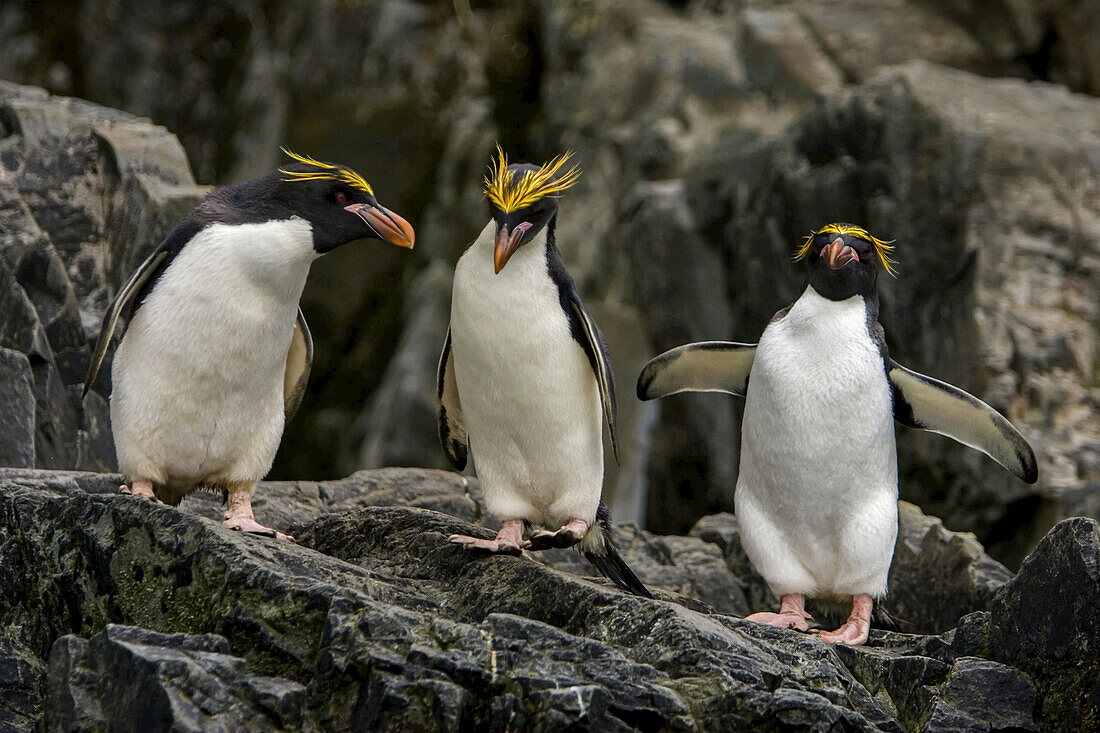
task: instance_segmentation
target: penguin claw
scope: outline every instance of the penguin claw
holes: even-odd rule
[[[573,519],[555,531],[543,530],[536,531],[528,541],[523,544],[524,548],[536,551],[551,549],[563,549],[575,546],[583,539],[588,530],[589,524],[583,519]]]
[[[223,525],[232,530],[241,532],[247,534],[272,538],[287,541],[294,543],[295,539],[291,536],[264,526],[253,520],[249,520],[245,518],[240,518],[223,521]]]
[[[575,535],[570,529],[564,527],[554,532],[543,530],[536,531],[523,545],[524,549],[539,551],[550,549],[564,549],[575,546],[582,538]]]
[[[488,540],[470,536],[454,534],[448,538],[449,542],[461,545],[466,551],[490,554],[504,554],[517,556],[521,555],[523,549],[520,545],[497,539]]]
[[[782,613],[758,612],[745,617],[747,620],[762,624],[783,628],[793,629],[804,632],[808,631],[808,624],[805,618],[796,614]]]
[[[811,632],[823,642],[828,643],[839,643],[851,646],[859,646],[864,644],[867,640],[869,636],[869,628],[855,623],[848,622],[843,625],[834,631],[828,631],[816,629]]]
[[[814,631],[820,640],[826,643],[839,643],[854,646],[863,645],[869,637],[870,621],[873,601],[870,595],[862,594],[853,597],[853,609],[846,622],[840,627],[834,631]]]
[[[151,481],[134,480],[131,485],[123,484],[119,486],[119,493],[122,494],[150,500],[158,504],[164,504],[156,496],[153,490]]]

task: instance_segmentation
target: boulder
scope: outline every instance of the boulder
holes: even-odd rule
[[[165,634],[128,626],[109,624],[89,640],[70,635],[62,636],[53,645],[49,661],[45,724],[51,730],[63,730],[104,728],[138,730],[179,730],[196,731],[237,728],[257,731],[304,729],[307,718],[302,707],[306,701],[305,686],[282,678],[249,675],[245,659],[230,655],[227,639],[217,635]]]
[[[109,391],[109,360],[89,395],[80,397],[102,311],[111,295],[200,197],[177,139],[162,128],[128,114],[0,81],[0,276],[0,401],[8,418],[0,429],[0,464],[61,469],[113,468],[114,456],[105,397]]]
[[[1089,518],[1072,518],[1060,522],[1039,544],[1023,564],[1018,575],[1002,587],[993,598],[989,622],[985,628],[991,639],[993,658],[1028,671],[1042,692],[1038,709],[1043,727],[1088,730],[1100,726],[1100,524]]]
[[[117,494],[118,475],[0,469],[0,595],[11,600],[0,612],[0,722],[15,730],[138,727],[200,729],[246,718],[258,729],[405,728],[436,730],[503,728],[533,730],[575,726],[622,730],[781,726],[895,730],[1037,729],[1036,710],[1045,726],[1091,721],[1070,709],[1064,693],[1096,675],[1088,660],[1097,632],[1084,611],[1094,570],[1086,556],[1095,549],[1096,526],[1059,525],[1019,576],[1000,589],[994,610],[974,612],[940,636],[873,631],[867,648],[829,647],[810,636],[742,621],[760,591],[744,574],[734,518],[706,517],[691,537],[657,536],[623,525],[616,532],[625,557],[659,596],[651,601],[621,593],[566,550],[521,557],[478,557],[446,541],[451,532],[490,536],[497,522],[481,510],[477,482],[449,472],[415,469],[368,470],[337,482],[271,482],[257,489],[257,518],[296,535],[298,544],[234,533],[220,526],[216,496],[197,494],[176,509]],[[1025,624],[1045,594],[1074,608],[1069,618],[1033,620],[1048,629],[1064,620],[1069,637],[1046,647]],[[942,549],[915,555],[936,563],[952,563]]]

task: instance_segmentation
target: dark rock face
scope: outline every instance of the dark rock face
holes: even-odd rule
[[[1059,523],[1024,562],[1018,575],[999,590],[993,600],[989,625],[993,657],[1028,671],[1043,693],[1039,708],[1041,721],[1047,727],[1086,730],[1100,726],[1100,524],[1084,518],[1072,518]]]
[[[0,444],[0,465],[23,467],[109,469],[115,464],[106,399],[109,389],[109,367],[83,402],[80,395],[102,312],[110,295],[198,199],[182,147],[170,133],[139,118],[76,100],[50,97],[44,92],[0,81],[0,314]]]
[[[262,483],[257,492],[257,519],[296,535],[299,545],[233,533],[207,518],[220,510],[212,495],[193,496],[183,506],[202,516],[116,494],[119,477],[106,474],[5,469],[0,472],[0,598],[0,728],[206,730],[244,720],[254,730],[399,729],[436,730],[724,730],[731,729],[1030,730],[1091,725],[1088,683],[1095,684],[1097,527],[1077,519],[1062,523],[996,596],[991,611],[975,610],[939,637],[874,630],[867,648],[828,647],[807,634],[761,626],[736,618],[768,600],[744,564],[733,516],[701,519],[692,537],[656,536],[623,526],[618,533],[625,557],[660,596],[655,602],[632,597],[593,577],[575,553],[561,551],[517,558],[476,557],[445,541],[454,532],[489,535],[497,522],[481,511],[477,483],[443,471],[409,469],[363,472],[338,482]],[[892,579],[892,592],[919,598],[918,584],[937,576],[923,562],[941,567],[940,584],[949,589],[993,561],[943,549],[973,543],[967,536],[945,538],[938,523],[903,507],[903,537],[925,537]],[[978,596],[971,588],[952,600],[929,595],[929,604],[955,608]]]
[[[161,634],[144,629],[110,624],[89,640],[67,635],[56,641],[50,654],[45,723],[50,730],[101,728],[140,730],[205,730],[243,726],[247,730],[302,729],[304,721],[305,686],[279,678],[250,676],[244,659],[230,655],[227,639],[216,635]],[[126,680],[120,691],[119,679]]]

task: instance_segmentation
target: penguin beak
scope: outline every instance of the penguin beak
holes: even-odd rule
[[[515,251],[519,248],[522,237],[532,226],[529,222],[522,222],[516,226],[515,230],[510,232],[507,225],[501,225],[497,234],[494,255],[495,274],[499,274]]]
[[[409,222],[399,215],[377,204],[357,203],[344,207],[348,211],[356,215],[364,221],[380,239],[404,248],[413,248],[415,240],[415,233]]]
[[[850,262],[859,260],[859,256],[851,246],[845,245],[841,238],[838,238],[822,249],[821,256],[825,258],[827,265],[834,270],[842,268]]]

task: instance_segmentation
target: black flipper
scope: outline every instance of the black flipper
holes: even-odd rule
[[[459,472],[466,467],[469,447],[469,439],[464,425],[463,414],[455,377],[451,333],[449,327],[437,369],[437,395],[439,400],[438,417],[438,432],[440,441],[449,459]]]
[[[1021,433],[1002,415],[981,400],[956,387],[912,371],[888,358],[886,366],[893,393],[895,420],[902,424],[947,436],[990,457],[1028,484],[1036,482],[1038,475],[1037,461],[1033,450]]]
[[[684,345],[670,350],[649,361],[644,367],[638,378],[637,393],[640,400],[649,400],[684,392],[723,392],[740,396],[745,396],[757,345],[720,341],[708,341]]]
[[[637,577],[621,556],[613,538],[613,531],[608,507],[601,501],[598,508],[596,518],[596,526],[592,528],[580,545],[582,554],[590,562],[606,577],[613,581],[618,587],[635,595],[652,599],[653,596]],[[589,536],[597,532],[598,536],[590,540]]]

